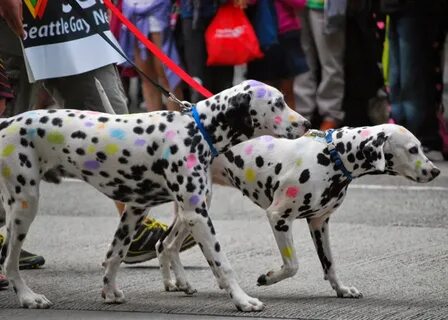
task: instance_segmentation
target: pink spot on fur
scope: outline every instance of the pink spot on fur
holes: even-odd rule
[[[192,169],[197,163],[197,159],[195,154],[191,154],[187,156],[187,160],[186,165],[188,169]]]
[[[276,116],[274,119],[274,121],[276,124],[280,124],[282,122],[282,118],[280,116]]]
[[[360,134],[361,136],[361,137],[365,138],[370,136],[370,131],[366,129],[364,130],[362,130]]]
[[[176,132],[174,130],[170,130],[166,132],[165,135],[166,139],[171,141],[172,140],[173,140],[176,135]]]
[[[99,115],[100,113],[101,112],[93,111],[85,111],[86,114],[93,115]]]
[[[290,187],[288,187],[286,191],[286,193],[287,197],[291,198],[295,198],[299,192],[299,188],[294,186]]]
[[[251,155],[253,151],[253,145],[251,145],[247,146],[244,150],[245,154],[247,155]]]

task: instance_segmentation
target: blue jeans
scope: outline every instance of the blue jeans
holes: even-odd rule
[[[406,127],[420,139],[423,144],[433,149],[437,149],[441,139],[438,135],[438,125],[436,115],[437,105],[434,70],[436,65],[433,44],[437,37],[437,19],[432,20],[431,16],[415,13],[400,13],[391,15],[389,36],[390,42],[390,68],[389,72],[390,96],[392,107],[392,117],[397,123]]]

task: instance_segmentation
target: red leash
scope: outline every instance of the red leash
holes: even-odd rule
[[[111,1],[112,0],[104,0],[104,3],[111,11],[136,37],[140,41],[145,45],[147,49],[151,52],[169,68],[184,81],[195,90],[207,98],[211,97],[213,94],[201,85],[196,81],[167,56],[153,43],[143,34],[140,31],[133,23],[129,21]]]

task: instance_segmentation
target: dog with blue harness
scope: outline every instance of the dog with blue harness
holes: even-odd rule
[[[344,285],[337,275],[329,241],[329,221],[332,213],[342,204],[351,181],[367,174],[380,174],[399,175],[420,183],[430,182],[441,173],[424,154],[419,140],[404,127],[391,124],[386,124],[371,127],[331,129],[325,132],[314,130],[308,131],[303,137],[293,140],[263,136],[238,144],[215,159],[212,165],[213,182],[235,187],[256,204],[265,210],[283,261],[282,267],[258,276],[258,286],[271,285],[296,274],[298,267],[298,261],[293,241],[292,224],[296,219],[306,219],[324,272],[324,277],[335,291],[338,297],[351,298],[360,298],[362,294],[356,287]],[[172,283],[184,281],[182,275],[178,251],[183,239],[178,237],[175,242],[163,241],[164,251],[158,256],[163,263],[162,269],[165,287]],[[176,232],[185,229],[177,220],[172,230]],[[171,279],[170,266],[175,272],[175,280]]]

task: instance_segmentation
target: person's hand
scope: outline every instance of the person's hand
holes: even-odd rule
[[[233,0],[234,6],[235,6],[242,9],[246,9],[248,4],[248,0]]]
[[[22,0],[0,0],[0,15],[4,18],[11,29],[18,37],[23,38],[25,34],[23,26],[23,21]]]
[[[0,98],[0,116],[2,116],[6,109],[6,99],[2,98]]]

